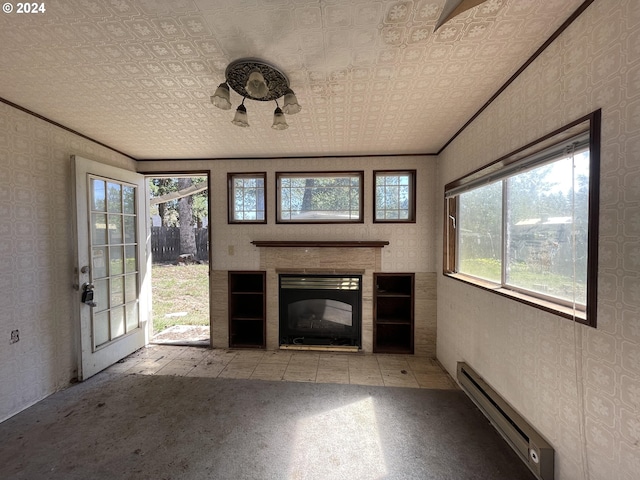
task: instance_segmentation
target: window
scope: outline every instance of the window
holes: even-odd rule
[[[266,223],[265,184],[266,173],[228,173],[228,223]]]
[[[374,171],[374,189],[375,195],[374,218],[374,222],[406,222],[410,223],[415,222],[415,183],[416,173],[414,169],[409,171]]]
[[[299,172],[295,173],[276,173],[277,191],[277,222],[283,223],[363,223],[362,202],[362,196],[363,172],[342,172],[320,173]]]
[[[445,186],[445,218],[444,273],[456,278],[595,327],[597,263],[600,110],[470,175]]]

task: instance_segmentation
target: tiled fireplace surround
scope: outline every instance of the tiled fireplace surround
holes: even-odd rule
[[[269,247],[261,246],[260,251],[260,270],[266,271],[266,349],[271,350],[279,349],[278,275],[282,273],[323,274],[355,274],[362,275],[362,352],[373,353],[373,272],[382,272],[381,247]],[[436,339],[436,274],[429,272],[415,272],[414,355],[435,357]],[[229,348],[228,301],[228,271],[217,270],[212,273],[211,305],[212,315],[212,332],[213,348]]]

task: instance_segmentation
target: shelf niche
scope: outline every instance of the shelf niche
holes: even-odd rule
[[[373,349],[374,353],[414,354],[414,305],[415,273],[374,273],[374,300]]]
[[[229,348],[265,348],[266,344],[266,271],[228,271],[229,297]]]

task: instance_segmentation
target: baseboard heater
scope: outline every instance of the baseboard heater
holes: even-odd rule
[[[457,379],[467,394],[521,458],[539,480],[554,480],[554,451],[550,444],[520,415],[503,399],[472,369],[464,362],[457,362]]]

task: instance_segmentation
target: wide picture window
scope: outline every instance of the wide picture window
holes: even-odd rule
[[[599,158],[599,129],[600,111],[578,121],[445,187],[445,239],[444,274],[595,327],[597,261]]]
[[[362,196],[363,172],[301,173],[284,173],[280,172],[276,174],[277,186],[277,223],[363,223]]]

